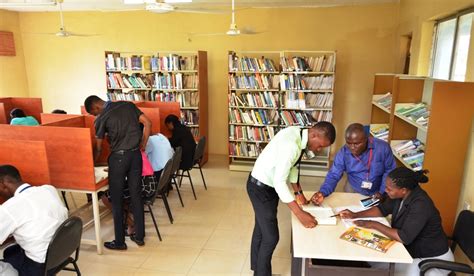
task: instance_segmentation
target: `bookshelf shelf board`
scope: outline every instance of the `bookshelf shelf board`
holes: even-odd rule
[[[305,109],[299,108],[281,108],[281,110],[289,110],[306,111],[332,111],[332,108],[330,107],[315,107],[313,108],[303,108]]]
[[[313,89],[309,90],[297,89],[290,89],[288,90],[279,90],[282,92],[296,92],[313,93],[333,93],[333,90],[331,89]]]
[[[409,105],[412,105],[410,104],[396,104],[395,107],[395,117],[400,119],[419,129],[424,131],[427,132],[428,128],[425,126],[419,124],[407,117],[403,115],[398,113],[396,110],[401,107]]]
[[[390,110],[389,110],[381,105],[374,101],[373,100],[372,104],[385,112],[389,114],[390,114]]]
[[[229,106],[229,108],[240,109],[263,109],[276,110],[279,108],[275,107],[252,107],[236,106]]]
[[[194,127],[198,128],[200,126],[197,124],[184,124],[185,126],[190,127]]]
[[[334,75],[334,72],[324,72],[318,71],[320,72],[312,71],[282,71],[281,74],[299,74],[316,75]]]
[[[127,69],[125,70],[116,70],[113,72],[119,72],[123,74],[150,74],[153,73],[149,70],[144,69],[136,70],[131,70]],[[107,72],[109,72],[108,70]]]
[[[268,127],[266,126],[273,127],[278,127],[278,125],[274,124],[267,124],[269,125],[263,124],[253,124],[237,123],[233,123],[231,122],[228,124],[232,125],[245,126],[262,127]]]
[[[155,91],[166,92],[177,92],[194,91],[198,91],[198,89],[196,88],[191,88],[175,89],[164,89],[154,88],[151,90]]]
[[[181,109],[186,110],[197,110],[200,108],[198,107],[180,107]]]
[[[269,141],[261,141],[249,140],[233,139],[229,139],[230,142],[238,142],[253,143],[269,143]]]
[[[280,74],[280,72],[264,71],[229,71],[229,74]]]
[[[229,157],[233,158],[237,158],[252,159],[257,159],[257,157],[244,156],[230,155],[229,156]]]
[[[403,159],[394,149],[394,147],[395,145],[405,141],[407,140],[392,140],[390,143],[390,144],[392,151],[393,154],[396,158],[398,160],[406,167],[413,171],[416,171],[404,160]]]
[[[266,92],[264,91],[271,92],[276,92],[280,90],[276,89],[248,89],[242,88],[244,89],[238,88],[232,88],[229,90],[234,91],[240,91],[257,92]]]
[[[155,73],[162,73],[166,74],[179,73],[198,73],[198,71],[196,70],[174,70],[170,71],[164,70],[154,70],[150,72]]]

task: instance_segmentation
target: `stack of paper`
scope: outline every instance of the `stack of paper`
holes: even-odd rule
[[[337,223],[337,218],[335,217],[331,217],[335,215],[331,207],[308,206],[310,205],[307,206],[303,206],[303,210],[309,213],[315,217],[318,222],[318,225],[336,225]]]

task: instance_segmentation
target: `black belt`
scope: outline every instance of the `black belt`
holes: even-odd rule
[[[255,178],[251,175],[249,175],[249,182],[256,185],[257,186],[263,188],[274,189],[274,188],[267,185],[262,182],[261,182]]]
[[[114,154],[117,154],[124,155],[125,153],[135,151],[139,149],[137,146],[136,148],[124,150],[121,150],[113,151]]]

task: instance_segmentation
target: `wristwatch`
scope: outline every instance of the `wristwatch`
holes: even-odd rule
[[[303,192],[304,191],[300,190],[296,192],[294,192],[295,197],[297,195],[303,194]]]

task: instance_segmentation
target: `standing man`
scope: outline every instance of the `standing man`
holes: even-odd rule
[[[142,160],[140,149],[144,150],[147,143],[151,128],[151,122],[133,103],[124,101],[114,102],[109,101],[105,102],[97,96],[93,95],[88,97],[85,101],[84,105],[88,113],[97,117],[95,120],[95,126],[97,142],[95,156],[95,160],[97,161],[102,149],[102,141],[107,133],[111,148],[111,153],[108,159],[108,173],[109,187],[112,203],[112,209],[114,221],[115,240],[110,242],[105,242],[104,246],[109,249],[116,250],[126,250],[127,246],[125,242],[123,215],[123,195],[124,187],[127,183],[130,192],[131,202],[131,207],[135,222],[135,234],[130,236],[131,240],[140,246],[144,246],[144,212],[141,194],[141,184]],[[141,130],[140,123],[144,125],[143,133]]]
[[[372,196],[376,198],[381,198],[385,191],[385,181],[389,172],[396,168],[396,164],[390,147],[387,142],[372,137],[368,138],[362,125],[357,122],[348,126],[345,133],[346,144],[339,150],[322,186],[321,185],[320,191],[314,194],[311,201],[318,205],[322,203],[325,197],[329,196],[335,189],[344,172],[346,172],[348,181],[344,188],[345,192],[359,193],[368,196]]]
[[[299,175],[297,166],[304,151],[309,150],[313,152],[318,152],[332,144],[336,135],[334,126],[328,122],[320,122],[308,130],[297,127],[288,127],[280,131],[265,148],[259,156],[247,181],[247,189],[255,214],[255,224],[252,238],[251,251],[251,268],[257,276],[271,276],[271,261],[273,252],[279,240],[279,233],[277,217],[277,210],[279,199],[286,204],[305,227],[312,228],[317,225],[316,219],[311,215],[303,210],[298,204],[306,204],[307,201],[298,182]],[[290,191],[287,184],[289,180],[296,196],[296,202]]]

